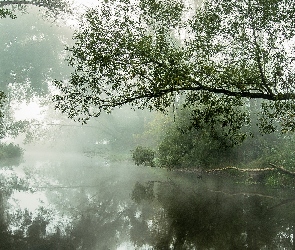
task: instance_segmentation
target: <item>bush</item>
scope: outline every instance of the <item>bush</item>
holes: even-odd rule
[[[18,165],[23,154],[23,150],[17,145],[11,143],[9,144],[0,144],[0,161],[1,165]]]
[[[139,146],[134,150],[132,152],[132,158],[136,165],[142,165],[154,167],[155,164],[154,163],[155,154],[153,150],[140,146]]]

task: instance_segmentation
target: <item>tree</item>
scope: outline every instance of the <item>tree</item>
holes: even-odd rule
[[[164,111],[180,98],[184,99],[184,105],[193,107],[194,123],[198,126],[203,122],[228,128],[230,133],[250,124],[250,115],[248,109],[252,100],[258,100],[260,107],[258,122],[262,132],[272,132],[279,128],[283,132],[295,130],[294,52],[292,39],[295,33],[295,2],[274,0],[245,0],[239,1],[229,0],[205,0],[195,11],[194,16],[184,19],[190,13],[182,0],[163,1],[153,0],[154,1],[141,0],[135,3],[130,1],[105,1],[99,8],[90,9],[84,17],[79,30],[74,35],[75,45],[67,49],[71,54],[67,61],[75,70],[68,81],[55,81],[56,85],[62,92],[53,99],[57,102],[57,108],[66,113],[72,118],[85,122],[90,118],[99,116],[102,111],[109,112],[116,107],[129,104],[139,108],[146,108]]]
[[[24,8],[24,6],[27,6],[32,5],[47,9],[46,14],[52,16],[56,16],[62,12],[71,12],[70,7],[69,8],[70,4],[67,0],[32,0],[34,1],[28,0],[2,0],[4,1],[0,1],[0,16],[4,17],[8,16],[15,17],[9,9],[4,9],[4,7],[8,7],[15,6],[18,8]]]
[[[132,152],[132,158],[136,165],[142,165],[149,166],[153,167],[154,165],[154,161],[155,153],[153,150],[140,146],[139,146],[134,150]]]
[[[50,22],[41,18],[40,16],[36,15],[37,8],[31,8],[30,14],[22,15],[18,12],[14,12],[19,17],[15,20],[6,19],[1,21],[0,31],[2,35],[0,39],[0,43],[4,48],[0,51],[1,59],[0,63],[1,67],[0,72],[1,77],[0,84],[0,91],[9,92],[9,86],[17,83],[20,85],[12,92],[22,89],[24,93],[34,93],[43,94],[47,92],[48,83],[50,79],[63,76],[67,74],[69,69],[65,63],[61,63],[61,59],[64,47],[64,43],[68,43],[71,37],[72,33],[69,27],[54,25]],[[28,85],[33,88],[29,89]]]
[[[5,95],[3,91],[0,91],[0,139],[5,133],[5,132],[3,128],[3,115],[4,115],[2,110],[5,100]],[[0,19],[8,16],[14,19],[15,17],[10,10],[2,8],[1,10],[0,8]]]
[[[21,81],[24,86],[28,83],[36,90],[42,93],[47,86],[48,79],[60,76],[62,75],[61,70],[65,73],[65,67],[60,62],[61,52],[67,39],[71,37],[72,31],[65,25],[58,27],[58,25],[53,25],[48,20],[50,16],[61,17],[61,15],[70,12],[69,8],[69,4],[66,0],[42,1],[15,1],[0,1],[0,7],[6,7],[5,11],[18,18],[13,21],[9,19],[1,20],[1,35],[0,44],[2,44],[1,57],[1,68],[0,73],[1,77],[0,86],[0,90],[7,91],[7,87],[9,83],[13,83]],[[16,11],[16,8],[25,8],[30,15],[21,15],[23,11]],[[43,10],[42,13],[47,16],[43,19],[39,15],[36,21],[36,16],[39,10]]]
[[[62,18],[66,15],[71,13],[69,2],[65,0],[44,1],[0,1],[0,16],[1,20],[0,31],[1,35],[0,42],[2,50],[0,52],[0,74],[1,78],[0,83],[0,139],[9,134],[15,135],[20,132],[24,132],[28,125],[28,121],[14,121],[13,109],[17,102],[30,102],[43,94],[48,92],[48,84],[51,79],[67,74],[68,68],[65,64],[60,62],[61,55],[65,43],[70,39],[72,32],[69,28],[64,26],[52,25],[52,18]],[[42,16],[38,15],[40,10]],[[29,15],[23,14],[28,12]]]
[[[0,146],[0,167],[8,166],[19,165],[21,161],[23,154],[23,149],[18,145],[17,145],[10,143],[1,143]]]

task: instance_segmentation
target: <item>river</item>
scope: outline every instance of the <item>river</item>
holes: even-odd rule
[[[98,249],[242,249],[295,249],[293,238],[295,226],[294,189],[278,189],[257,185],[246,185],[233,178],[223,175],[203,175],[201,179],[197,174],[179,172],[147,167],[136,166],[130,161],[114,159],[114,157],[89,156],[78,154],[49,154],[26,153],[24,162],[19,166],[1,169],[2,201],[2,225],[0,249],[83,249],[87,250]]]

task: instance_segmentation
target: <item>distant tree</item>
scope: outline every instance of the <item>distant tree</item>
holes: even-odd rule
[[[0,1],[0,16],[1,20],[0,31],[1,35],[0,42],[2,49],[0,52],[0,74],[1,78],[0,83],[0,101],[1,105],[0,112],[0,139],[4,137],[8,134],[16,135],[19,131],[23,131],[29,122],[15,122],[11,108],[11,102],[27,101],[29,102],[37,95],[41,95],[47,93],[49,80],[61,75],[65,75],[68,67],[64,64],[60,62],[61,53],[63,49],[65,40],[71,37],[72,31],[67,27],[61,27],[53,26],[51,21],[72,14],[72,10],[69,1],[65,0],[39,0],[29,1],[23,0],[19,1],[11,0],[6,1]],[[37,19],[35,14],[40,9],[42,17],[38,16]],[[10,20],[10,18],[18,18],[17,20]],[[26,13],[31,13],[28,15],[22,15]]]
[[[136,165],[142,165],[154,167],[154,159],[155,155],[154,151],[148,148],[142,147],[143,146],[139,146],[134,150],[132,152],[132,158]]]
[[[0,163],[6,165],[13,165],[18,164],[20,160],[23,153],[23,149],[17,145],[11,144],[13,143],[7,144],[2,144],[4,143],[0,144]]]
[[[259,100],[260,109],[258,121],[261,131],[269,133],[279,128],[282,132],[295,130],[295,83],[295,59],[293,41],[295,34],[295,1],[266,0],[205,0],[195,11],[194,16],[184,19],[190,15],[184,1],[179,0],[161,1],[140,0],[135,3],[128,1],[105,1],[97,9],[90,9],[84,17],[79,30],[74,35],[75,45],[67,50],[72,54],[68,59],[69,64],[74,67],[75,71],[69,80],[55,82],[61,93],[54,98],[59,109],[75,119],[85,122],[92,117],[98,117],[103,111],[108,112],[117,107],[128,104],[138,107],[164,111],[182,97],[185,106],[192,107],[194,125],[211,124],[218,124],[233,133],[250,124],[250,115],[248,109],[251,100]]]
[[[3,113],[2,109],[4,104],[5,99],[5,95],[3,91],[0,91],[0,138],[2,138],[5,133],[4,128],[2,123],[3,117]],[[8,16],[12,18],[16,18],[15,17],[10,10],[2,8],[0,8],[0,19]]]
[[[70,5],[69,1],[65,0],[32,0],[34,1],[26,0],[3,0],[1,1],[0,2],[0,16],[4,17],[9,16],[13,16],[11,11],[7,9],[4,9],[4,7],[9,8],[7,7],[13,6],[17,6],[17,8],[20,8],[29,5],[33,5],[39,7],[46,8],[49,12],[46,13],[48,14],[53,13],[56,15],[60,13],[61,12],[69,12],[70,10]]]

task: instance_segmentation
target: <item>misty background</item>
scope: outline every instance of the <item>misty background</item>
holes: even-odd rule
[[[263,166],[274,159],[286,166],[292,166],[294,162],[293,151],[294,139],[292,135],[261,135],[254,125],[252,131],[256,138],[249,137],[243,144],[232,147],[232,142],[218,131],[213,135],[206,130],[191,129],[189,110],[180,110],[181,99],[165,114],[147,110],[135,110],[128,106],[116,109],[110,114],[103,114],[83,125],[72,120],[55,108],[52,98],[58,91],[53,83],[54,79],[66,80],[73,70],[65,60],[68,55],[64,47],[73,45],[72,36],[79,23],[80,16],[87,7],[95,5],[95,1],[77,1],[70,4],[71,12],[57,11],[32,5],[15,5],[8,6],[18,18],[14,19],[8,17],[0,19],[0,90],[6,94],[6,100],[2,108],[0,158],[0,249],[86,249],[284,249],[294,249],[295,216],[293,207],[293,178],[282,176],[228,173],[217,175],[205,171],[230,166],[254,168]],[[134,152],[138,152],[145,159],[137,164]],[[252,110],[255,117],[255,103],[251,103]]]

